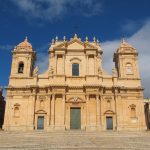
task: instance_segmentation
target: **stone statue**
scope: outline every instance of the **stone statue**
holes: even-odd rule
[[[116,77],[117,75],[117,70],[115,66],[112,70],[112,75]]]
[[[102,68],[100,67],[98,67],[98,74],[101,75],[102,75]]]
[[[39,69],[39,67],[35,67],[33,71],[33,75],[38,75]]]

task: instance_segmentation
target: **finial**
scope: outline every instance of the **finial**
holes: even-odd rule
[[[125,38],[122,38],[122,43],[125,43],[126,42]]]
[[[53,45],[55,41],[53,40],[55,39],[52,39],[52,43]]]
[[[96,38],[94,36],[93,38],[93,42],[95,43],[96,42]]]
[[[88,42],[88,37],[86,35],[86,39],[85,37],[86,42]]]
[[[56,36],[55,40],[56,38],[56,42],[58,42],[58,36]]]
[[[74,38],[77,38],[77,34],[76,35],[75,33]]]
[[[66,40],[66,36],[63,37],[64,43]]]
[[[96,44],[100,46],[100,42],[97,38],[96,43]]]
[[[28,41],[27,35],[25,38],[25,41]]]

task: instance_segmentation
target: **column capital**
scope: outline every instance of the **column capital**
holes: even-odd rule
[[[54,93],[53,92],[52,97],[55,98],[56,94]]]
[[[49,94],[46,96],[50,98],[52,95],[53,94]]]
[[[99,94],[96,94],[96,98],[100,96]]]
[[[66,94],[62,94],[63,100],[65,100],[66,96]]]

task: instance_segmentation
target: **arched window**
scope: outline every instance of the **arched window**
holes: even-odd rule
[[[131,107],[131,118],[135,118],[136,116],[136,111],[135,107]]]
[[[73,63],[72,66],[72,76],[79,76],[79,64],[77,63]]]
[[[14,110],[14,115],[15,117],[19,117],[19,107],[15,107]]]
[[[22,62],[20,62],[18,68],[18,73],[23,73],[24,69],[24,63]]]
[[[132,74],[133,73],[132,64],[131,63],[127,63],[126,66],[126,73],[128,74]]]

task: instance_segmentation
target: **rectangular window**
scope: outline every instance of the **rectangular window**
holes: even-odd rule
[[[40,130],[44,129],[44,116],[38,116],[37,127],[38,130]]]
[[[72,76],[79,76],[79,64],[75,63],[73,64],[72,65]]]
[[[108,116],[107,118],[106,116],[106,126],[107,130],[113,130],[113,118]]]

